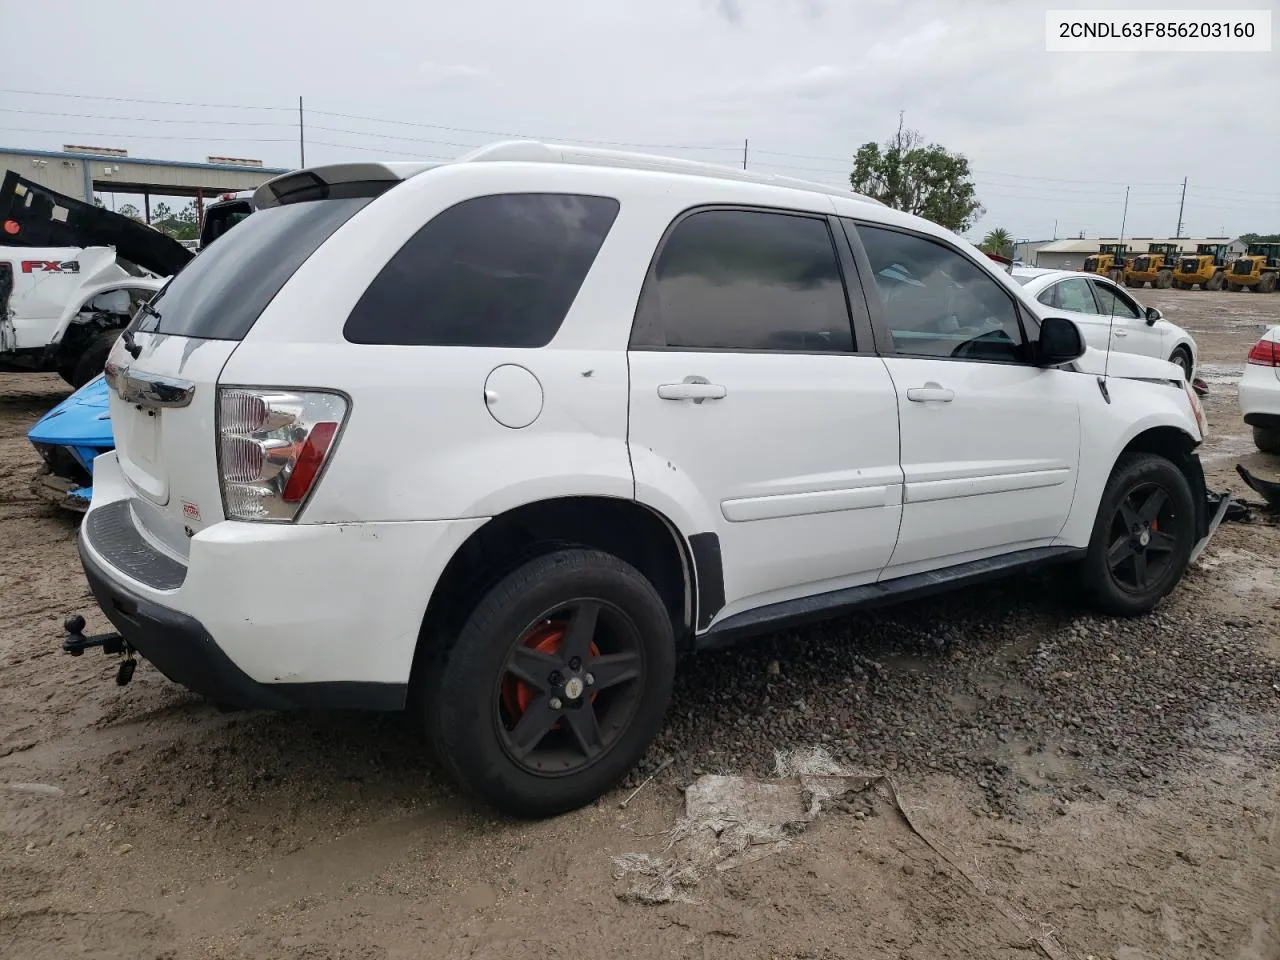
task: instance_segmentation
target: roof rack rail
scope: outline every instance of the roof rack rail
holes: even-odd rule
[[[719,164],[635,152],[546,143],[532,140],[512,140],[496,142],[476,149],[456,158],[455,163],[500,161],[573,163],[700,176],[777,186],[855,199],[883,206],[881,201],[852,191],[802,179],[744,170]]]

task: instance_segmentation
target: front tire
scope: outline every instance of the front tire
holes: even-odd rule
[[[1189,483],[1177,466],[1164,457],[1145,453],[1124,454],[1115,465],[1101,501],[1088,551],[1081,570],[1083,585],[1094,607],[1107,614],[1130,617],[1147,613],[1174,589],[1186,569],[1195,538],[1195,510]]]
[[[1224,278],[1222,273],[1215,273],[1210,278],[1202,287],[1205,291],[1219,291],[1223,289],[1224,285]]]
[[[1190,382],[1193,374],[1193,361],[1190,352],[1184,347],[1180,346],[1174,350],[1170,358],[1171,362],[1176,364],[1182,369],[1185,381]]]
[[[1255,445],[1261,452],[1280,455],[1280,429],[1255,426],[1252,428]]]
[[[674,678],[675,646],[671,614],[652,584],[638,570],[610,554],[572,547],[530,560],[495,585],[474,607],[447,656],[424,687],[424,713],[428,732],[441,758],[468,791],[503,813],[523,817],[549,817],[583,806],[610,790],[639,760],[661,729]]]

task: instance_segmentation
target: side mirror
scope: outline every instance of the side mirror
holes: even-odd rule
[[[1036,361],[1039,366],[1058,366],[1078,359],[1085,353],[1086,343],[1078,327],[1071,319],[1050,316],[1042,320],[1036,348]]]
[[[1147,325],[1150,326],[1154,325],[1158,320],[1162,319],[1162,313],[1157,307],[1147,307],[1145,311],[1145,317]]]

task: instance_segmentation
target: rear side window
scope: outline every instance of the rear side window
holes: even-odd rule
[[[837,257],[827,220],[808,216],[746,210],[709,210],[693,213],[677,223],[665,240],[640,298],[633,337],[633,346],[696,350],[851,352],[854,347],[851,321]]]
[[[463,201],[439,213],[415,233],[381,270],[352,310],[344,329],[345,338],[352,343],[427,346],[540,347],[550,342],[559,329],[618,213],[619,203],[614,198],[560,194],[521,193],[483,196]]]
[[[246,218],[216,243],[203,250],[159,291],[149,307],[136,316],[140,329],[187,337],[226,340],[242,340],[269,303],[303,262],[334,232],[373,198],[362,197],[297,203],[267,208]]]

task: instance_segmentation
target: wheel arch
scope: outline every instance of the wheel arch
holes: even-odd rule
[[[1195,525],[1197,541],[1207,532],[1207,488],[1202,466],[1196,453],[1199,441],[1182,428],[1170,425],[1159,425],[1142,430],[1125,444],[1118,457],[1130,453],[1147,453],[1163,457],[1173,463],[1187,480],[1191,490],[1193,505],[1196,512]]]
[[[446,655],[465,618],[483,594],[509,573],[535,557],[569,546],[596,548],[621,558],[650,579],[669,609],[679,649],[688,649],[698,620],[707,619],[724,603],[718,538],[713,534],[685,534],[667,516],[635,500],[601,496],[577,496],[536,500],[500,512],[472,533],[454,552],[434,586],[425,611],[414,655],[412,675],[416,683],[424,666]]]
[[[163,286],[163,282],[142,277],[128,277],[95,284],[80,289],[74,297],[63,310],[47,344],[48,349],[56,355],[62,355],[66,335],[76,316],[96,297],[119,290],[149,290],[153,296]],[[123,329],[128,323],[129,318],[125,317],[119,328]]]

